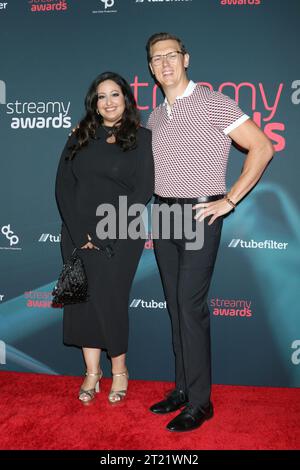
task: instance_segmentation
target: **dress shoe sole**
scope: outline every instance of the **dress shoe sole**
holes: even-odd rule
[[[205,422],[212,418],[214,414],[212,413],[204,419],[201,423],[202,424],[196,425],[196,426],[189,429],[175,430],[177,429],[169,429],[167,426],[166,429],[170,432],[179,433],[183,433],[195,431],[199,429]]]

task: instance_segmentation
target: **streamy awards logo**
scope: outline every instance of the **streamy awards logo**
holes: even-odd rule
[[[29,7],[31,12],[34,13],[38,13],[42,12],[46,13],[55,12],[62,12],[67,10],[68,8],[68,4],[67,0],[28,0]]]
[[[210,306],[212,309],[212,314],[219,317],[238,318],[249,318],[253,316],[252,304],[251,300],[241,299],[224,299],[214,298],[210,300]]]
[[[71,116],[69,115],[71,103],[70,101],[65,101],[45,100],[37,101],[23,100],[18,98],[13,101],[7,102],[7,85],[4,80],[0,80],[0,105],[5,105],[0,107],[0,119],[2,112],[6,113],[12,129],[39,129],[52,128],[56,129],[63,128],[71,128]]]
[[[300,80],[293,80],[290,85],[283,82],[265,84],[261,82],[256,83],[246,82],[237,83],[229,81],[225,81],[216,86],[209,82],[197,81],[199,85],[206,86],[212,91],[219,91],[234,99],[237,103],[245,112],[251,116],[253,120],[270,139],[276,152],[282,152],[286,147],[286,139],[285,135],[286,127],[287,112],[282,109],[283,94],[291,88],[290,98],[293,105],[299,105],[300,101]],[[158,99],[157,95],[159,89],[156,84],[152,85],[149,81],[141,79],[138,75],[135,75],[131,84],[138,109],[142,111],[150,111],[156,107]],[[147,100],[145,103],[145,96]]]
[[[10,125],[12,129],[38,129],[53,128],[57,129],[62,128],[71,128],[71,117],[69,116],[70,106],[71,102],[55,101],[22,101],[17,99],[14,101],[6,104],[6,113],[10,118]]]
[[[52,292],[46,291],[27,291],[24,293],[24,297],[26,301],[26,307],[31,308],[45,309],[52,308]]]

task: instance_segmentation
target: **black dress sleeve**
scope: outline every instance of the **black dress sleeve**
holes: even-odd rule
[[[76,137],[73,133],[69,138],[65,146],[61,155],[56,176],[55,189],[55,194],[58,207],[62,220],[67,229],[68,232],[74,246],[75,247],[79,248],[88,242],[88,233],[86,223],[86,221],[80,219],[76,213],[76,185],[77,183],[76,178],[72,170],[72,161],[65,158],[70,154],[69,147],[73,145],[76,141]]]
[[[143,128],[142,130],[143,132],[139,139],[138,144],[140,150],[135,174],[134,189],[132,193],[128,197],[128,206],[135,203],[138,203],[146,205],[152,197],[154,190],[154,165],[152,149],[152,133],[148,130]]]
[[[152,134],[149,130],[143,129],[143,135],[139,142],[139,153],[138,162],[135,174],[134,185],[134,191],[128,195],[128,210],[132,204],[143,204],[145,207],[151,198],[152,198],[154,190],[154,165],[152,149]],[[142,211],[140,214],[138,212],[134,218],[138,215],[138,219],[142,215]],[[142,237],[148,237],[145,232]]]

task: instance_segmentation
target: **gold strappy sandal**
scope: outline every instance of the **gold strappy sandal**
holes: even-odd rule
[[[87,390],[80,388],[79,394],[78,396],[79,400],[83,402],[83,403],[87,403],[91,401],[95,398],[95,394],[100,392],[100,381],[103,375],[102,369],[100,372],[96,374],[94,373],[90,373],[86,372],[85,375],[86,376],[100,377],[96,383],[95,388]]]
[[[111,390],[108,397],[109,402],[112,404],[122,401],[126,396],[127,392],[129,375],[127,369],[125,372],[112,374],[114,376],[112,377],[122,376],[126,376],[127,378],[127,388],[124,390],[115,390],[111,389]]]

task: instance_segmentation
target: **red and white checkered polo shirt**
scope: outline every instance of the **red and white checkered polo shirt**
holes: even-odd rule
[[[249,118],[237,105],[235,101],[220,92],[211,91],[206,87],[198,85],[190,81],[185,93],[177,98],[171,109],[167,101],[155,108],[149,118],[147,126],[152,132],[152,142],[155,166],[155,193],[163,197],[199,197],[226,193],[225,177],[231,140],[228,134]]]

